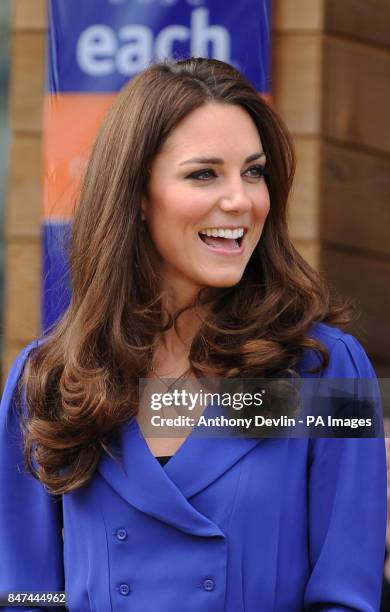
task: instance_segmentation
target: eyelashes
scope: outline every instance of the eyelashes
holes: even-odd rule
[[[249,168],[248,169],[246,172],[249,172],[253,170],[257,173],[254,176],[254,178],[262,178],[266,173],[266,169],[265,165],[257,165]]]
[[[206,169],[202,170],[196,171],[186,176],[186,179],[193,179],[201,181],[206,182],[213,178],[217,176],[213,169]],[[244,174],[249,176],[249,178],[260,179],[264,177],[266,173],[265,165],[255,165],[247,169]]]

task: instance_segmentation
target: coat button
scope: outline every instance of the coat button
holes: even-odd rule
[[[116,536],[118,540],[122,541],[126,539],[128,534],[127,533],[126,529],[122,528],[119,528],[116,533]]]
[[[214,580],[210,579],[205,579],[203,582],[203,586],[204,590],[208,591],[212,591],[214,589],[215,585]]]
[[[123,583],[119,586],[119,591],[121,595],[126,596],[129,594],[130,590],[129,584]]]

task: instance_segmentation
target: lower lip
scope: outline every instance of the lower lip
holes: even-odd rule
[[[232,257],[241,255],[244,251],[244,246],[245,234],[242,238],[241,243],[239,247],[234,249],[225,249],[217,247],[212,247],[206,244],[198,235],[198,239],[203,246],[207,249],[209,253],[213,253],[219,255],[227,256]]]

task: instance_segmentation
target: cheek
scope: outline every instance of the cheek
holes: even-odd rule
[[[265,185],[258,199],[255,208],[254,213],[259,223],[264,222],[270,210],[270,198],[268,189]]]
[[[164,259],[171,259],[173,255],[180,253],[181,258],[186,251],[186,242],[189,232],[193,231],[193,227],[196,222],[197,212],[198,208],[194,202],[188,202],[179,191],[173,192],[172,191],[168,194],[163,194],[149,202],[150,206],[147,216],[147,223],[152,240],[157,250]]]
[[[197,221],[207,208],[207,203],[204,198],[200,197],[199,194],[193,194],[186,189],[175,186],[175,188],[171,188],[153,199],[149,217],[152,223],[172,227],[182,228]]]

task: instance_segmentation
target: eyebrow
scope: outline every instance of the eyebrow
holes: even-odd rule
[[[214,164],[223,164],[224,160],[220,158],[212,157],[194,158],[181,162],[179,165],[182,165],[191,163]],[[258,152],[252,154],[246,158],[244,163],[248,163],[256,160],[266,156],[265,155],[264,152]]]

